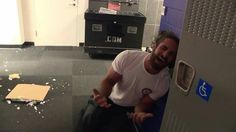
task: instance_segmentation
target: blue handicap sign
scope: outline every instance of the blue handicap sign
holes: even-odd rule
[[[203,99],[207,101],[208,101],[212,91],[212,86],[205,81],[201,79],[200,79],[198,83],[197,90],[196,91],[197,95],[198,95]]]

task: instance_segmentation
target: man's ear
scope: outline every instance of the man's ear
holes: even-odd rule
[[[151,46],[152,50],[155,50],[157,46],[157,44],[153,43]]]

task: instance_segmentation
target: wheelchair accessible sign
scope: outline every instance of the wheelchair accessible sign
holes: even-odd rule
[[[197,96],[198,95],[203,99],[206,101],[208,101],[212,91],[212,86],[205,81],[201,79],[200,79],[198,83],[196,94],[197,92]]]

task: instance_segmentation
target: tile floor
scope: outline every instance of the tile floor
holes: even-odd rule
[[[73,131],[73,127],[76,125],[76,121],[78,117],[78,112],[85,103],[91,93],[92,88],[97,88],[100,82],[115,56],[100,56],[92,60],[87,53],[84,53],[83,47],[37,47],[33,46],[25,48],[0,48],[0,102],[0,131],[12,132],[16,131],[19,132],[40,132],[44,131],[59,132],[66,132]],[[41,104],[37,105],[37,110],[23,103],[19,103],[13,102],[9,104],[3,99],[15,85],[20,83],[25,83],[45,85],[46,84],[50,85],[51,87],[45,99],[46,103],[42,105]],[[20,73],[20,79],[14,80],[9,80],[7,76],[12,73]]]

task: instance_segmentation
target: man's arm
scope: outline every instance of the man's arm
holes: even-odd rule
[[[107,74],[103,80],[102,80],[100,89],[98,90],[94,89],[93,92],[93,99],[100,107],[109,108],[110,106],[111,105],[107,103],[107,98],[111,93],[113,86],[122,79],[122,75],[121,75],[114,71],[114,70],[111,65],[107,73]]]
[[[144,95],[139,102],[135,107],[135,112],[150,112],[150,111],[152,108],[155,101],[148,96],[149,95]]]
[[[113,68],[111,67],[113,66],[111,66],[108,71],[104,79],[102,80],[100,89],[99,90],[101,95],[107,97],[109,96],[111,92],[114,85],[122,79],[122,75],[118,74],[120,73],[115,72]]]
[[[142,97],[139,103],[135,106],[135,110],[132,116],[133,120],[138,123],[142,123],[146,118],[153,117],[153,114],[149,112],[151,111],[150,110],[153,108],[154,104],[155,101],[152,99],[147,95],[146,95]]]

